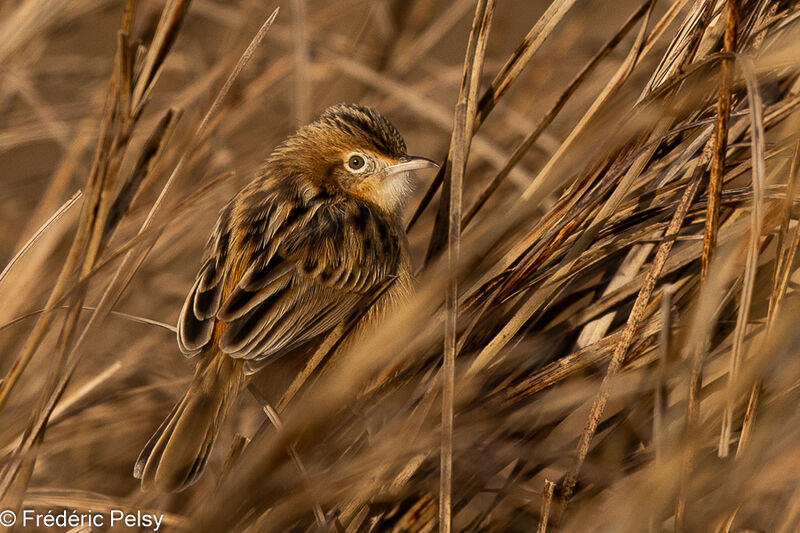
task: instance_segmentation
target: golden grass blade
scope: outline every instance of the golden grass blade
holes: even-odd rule
[[[687,14],[682,24],[670,43],[668,48],[652,75],[642,96],[644,98],[669,82],[669,80],[681,75],[683,71],[692,61],[701,37],[707,28],[710,16],[713,11],[714,3],[703,0],[695,0],[694,4]],[[678,1],[674,3],[666,14],[656,26],[654,33],[659,29],[665,30],[667,26],[687,3]],[[644,48],[648,49],[654,45],[656,39],[649,39]]]
[[[763,189],[766,184],[765,144],[763,116],[763,106],[753,63],[749,57],[742,55],[736,55],[747,86],[748,102],[750,109],[751,133],[753,204],[751,216],[750,236],[742,290],[730,362],[729,379],[731,384],[736,383],[742,362],[744,337],[746,331],[753,295],[763,222]],[[745,421],[737,451],[737,456],[747,442],[753,421],[760,385],[756,382],[748,404]],[[724,420],[726,420],[720,442],[720,450],[727,454],[730,438],[734,397],[729,397]]]
[[[47,230],[63,216],[82,196],[82,192],[78,191],[55,212],[42,225],[12,258],[0,274],[0,286],[8,274],[17,262],[23,258],[27,252],[31,249]]]
[[[132,115],[138,116],[141,112],[163,67],[163,62],[173,44],[190,4],[190,0],[168,0],[163,10],[151,43],[147,50],[140,70],[136,76],[136,84],[132,87],[131,98],[131,105]]]
[[[757,94],[749,98],[751,117],[751,132],[753,171],[752,169],[753,203],[750,242],[745,268],[744,281],[734,337],[729,374],[729,381],[731,389],[738,378],[743,355],[743,340],[747,328],[760,243],[762,223],[763,188],[766,182],[764,156],[763,117],[757,83],[751,64],[742,66],[749,91],[755,90]],[[731,438],[733,412],[735,399],[730,396],[723,418],[718,454],[722,457],[727,457]],[[738,11],[738,6],[729,5],[729,16],[734,10]]]
[[[444,179],[449,186],[448,194],[440,202],[440,216],[447,216],[447,248],[449,281],[445,299],[445,322],[442,373],[442,439],[440,465],[439,530],[443,533],[452,532],[453,446],[453,435],[455,392],[455,360],[457,355],[458,287],[458,274],[460,266],[462,194],[464,176],[466,169],[477,110],[477,97],[495,5],[494,0],[482,0],[477,3],[464,63],[464,69],[459,98],[455,111],[455,121]]]
[[[783,272],[791,263],[787,263],[786,252],[784,250],[788,236],[789,231],[789,227],[792,221],[792,210],[797,187],[797,178],[799,173],[800,161],[800,140],[795,145],[790,168],[787,186],[785,194],[784,211],[784,218],[781,224],[776,243],[776,256],[773,286],[773,292],[770,298],[770,314],[782,298],[784,294],[780,288],[783,278]]]
[[[456,117],[451,151],[452,171],[449,175],[450,184],[448,238],[448,268],[450,279],[446,292],[444,345],[442,371],[442,436],[440,469],[439,532],[446,533],[452,532],[453,449],[454,400],[455,394],[455,364],[457,344],[458,290],[457,276],[460,250],[462,184],[468,149],[468,100],[465,96],[456,106]],[[476,23],[479,19],[480,11],[476,10]]]
[[[731,108],[731,85],[734,66],[731,59],[723,59],[721,66],[714,148],[709,186],[709,198],[704,237],[704,248],[701,274],[703,281],[707,276],[715,246],[719,223],[719,201],[721,193],[724,173],[725,157],[727,150],[728,130]],[[735,51],[736,45],[736,34],[739,22],[739,13],[738,0],[730,0],[726,2],[727,14],[724,44],[725,51],[731,53]]]
[[[153,325],[174,333],[178,332],[175,326],[151,319],[117,311],[112,311],[111,314],[130,321],[149,325]],[[13,319],[0,325],[0,331],[8,328],[20,322],[38,315],[44,313],[46,309],[39,310],[30,312]],[[82,306],[80,310],[91,311],[95,311],[97,307],[87,306]],[[67,306],[60,306],[59,309],[71,309]]]
[[[659,337],[659,358],[655,388],[653,427],[653,445],[656,464],[661,464],[664,458],[665,434],[665,415],[667,407],[667,368],[671,345],[672,323],[672,308],[674,288],[672,285],[665,285],[662,290],[661,301],[661,329]]]

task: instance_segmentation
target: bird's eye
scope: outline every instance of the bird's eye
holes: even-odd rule
[[[357,154],[352,154],[347,158],[346,165],[350,171],[360,171],[365,167],[366,163],[364,156]]]

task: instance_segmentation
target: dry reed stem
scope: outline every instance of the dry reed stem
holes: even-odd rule
[[[720,81],[717,105],[717,120],[715,132],[715,140],[708,196],[709,200],[705,225],[704,242],[701,271],[702,280],[707,279],[713,252],[715,247],[719,223],[719,199],[721,194],[728,138],[728,130],[731,108],[731,85],[734,67],[732,59],[723,59],[720,72]],[[726,53],[732,53],[736,51],[736,38],[739,22],[739,0],[728,0],[726,4],[727,10],[723,49]]]
[[[721,193],[727,147],[728,129],[731,107],[731,85],[734,66],[731,59],[724,59],[721,64],[719,93],[717,108],[717,123],[715,133],[715,141],[708,195],[709,199],[705,227],[703,257],[701,271],[702,281],[707,278],[713,251],[715,247],[719,223],[719,200]],[[724,42],[724,52],[733,53],[736,49],[736,37],[739,21],[739,0],[728,0]],[[724,415],[718,452],[721,457],[727,456],[730,437],[730,427],[732,414],[729,408]],[[736,365],[732,362],[732,371]],[[702,381],[698,378],[695,382]]]
[[[537,533],[546,533],[550,515],[553,496],[555,487],[555,483],[546,479],[544,485],[544,489],[542,493],[542,498],[539,523],[537,529]]]
[[[653,444],[655,461],[657,465],[662,464],[665,453],[664,449],[665,441],[665,417],[667,406],[667,369],[670,352],[672,329],[672,305],[674,288],[671,284],[663,287],[661,299],[661,330],[659,334],[659,356],[657,372],[654,388]]]
[[[448,249],[447,253],[449,277],[445,302],[445,326],[442,371],[442,424],[440,475],[439,528],[441,533],[450,533],[452,529],[453,451],[454,400],[455,392],[455,362],[457,346],[458,282],[457,276],[460,251],[462,184],[468,149],[468,99],[466,95],[457,103],[451,154],[452,170],[449,174],[450,190],[449,200]],[[476,22],[478,22],[478,13],[476,10]]]
[[[754,196],[751,220],[751,239],[745,273],[746,281],[744,286],[740,305],[741,329],[745,329],[755,283],[755,271],[757,267],[759,242],[763,224],[762,215],[762,191],[767,182],[765,156],[765,139],[762,101],[752,60],[748,56],[739,55],[737,58],[747,86],[747,96],[750,109],[751,124],[752,178]],[[754,423],[760,388],[760,384],[757,380],[752,386],[739,441],[737,448],[737,457],[745,447],[750,435]],[[742,348],[744,332],[739,333],[739,317],[737,317],[737,335],[731,357],[731,382],[735,382],[737,376],[732,370],[741,366]],[[767,336],[771,333],[770,321],[768,316]],[[792,172],[796,172],[793,167]]]
[[[734,335],[734,341],[730,362],[729,379],[732,386],[737,380],[743,356],[743,346],[753,294],[762,231],[763,189],[767,182],[764,155],[765,147],[762,103],[751,59],[739,55],[738,59],[747,85],[751,119],[751,132],[753,205],[751,215],[751,225],[748,252],[745,266],[744,279]],[[719,455],[725,458],[728,454],[733,412],[735,399],[731,395],[728,400],[728,405],[724,414],[722,430],[719,447]]]
[[[469,153],[477,108],[477,97],[495,5],[494,0],[482,0],[477,4],[465,57],[463,75],[458,102],[455,111],[455,121],[448,160],[445,164],[444,182],[449,186],[448,194],[440,200],[440,215],[446,209],[448,213],[447,236],[447,257],[449,281],[445,299],[445,317],[442,374],[442,438],[440,472],[439,530],[444,533],[452,532],[453,450],[453,438],[455,383],[455,361],[457,353],[458,277],[460,259],[462,196],[463,180]]]
[[[12,258],[0,274],[0,286],[8,274],[17,262],[21,260],[26,254],[39,240],[47,230],[61,218],[65,213],[69,211],[82,196],[82,191],[77,191],[57,210],[41,225],[31,237],[19,250]]]

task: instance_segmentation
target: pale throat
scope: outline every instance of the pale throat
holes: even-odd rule
[[[396,213],[404,208],[407,197],[412,190],[411,176],[408,170],[387,175],[373,175],[364,180],[351,190],[354,195],[372,203],[389,213]]]
[[[409,195],[413,189],[413,183],[410,171],[402,171],[391,174],[382,180],[379,187],[380,191],[379,195],[384,198],[386,205],[382,206],[388,211],[392,212],[403,208]]]

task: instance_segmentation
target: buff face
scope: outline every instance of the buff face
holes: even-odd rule
[[[380,114],[366,107],[353,105],[338,105],[330,108],[315,122],[301,129],[276,150],[271,163],[285,169],[303,167],[302,175],[307,181],[306,186],[326,188],[329,194],[346,193],[371,203],[389,212],[397,212],[402,208],[411,189],[411,171],[438,166],[427,158],[407,155],[405,143],[396,128]]]

